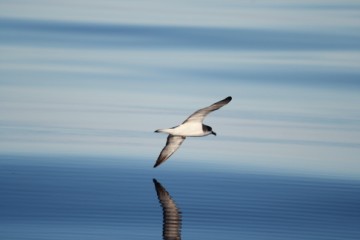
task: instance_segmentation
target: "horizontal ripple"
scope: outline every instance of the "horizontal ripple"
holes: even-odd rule
[[[360,40],[358,34],[322,33],[318,32],[269,30],[209,27],[193,27],[134,25],[98,24],[39,21],[24,19],[12,19],[2,18],[0,21],[0,28],[2,32],[7,33],[2,35],[0,42],[4,43],[19,44],[34,44],[73,47],[98,47],[102,48],[117,47],[122,48],[126,47],[147,48],[177,48],[204,49],[247,50],[251,49],[262,50],[321,50],[329,49],[334,50],[360,50]]]
[[[1,211],[0,222],[4,225],[9,226],[8,230],[0,232],[0,237],[7,239],[17,235],[16,226],[22,226],[22,240],[27,236],[54,239],[58,236],[65,236],[63,232],[71,232],[71,238],[84,237],[87,230],[93,232],[93,236],[99,236],[104,233],[119,237],[121,230],[125,231],[127,239],[154,239],[158,239],[162,235],[181,234],[183,238],[195,238],[200,235],[208,239],[235,238],[239,236],[245,236],[249,239],[265,238],[270,239],[357,239],[360,233],[358,226],[360,219],[360,194],[359,181],[303,178],[299,177],[225,173],[217,172],[202,173],[194,171],[180,171],[161,174],[158,179],[163,188],[163,199],[159,200],[151,178],[157,173],[151,169],[141,169],[134,165],[123,166],[102,159],[97,162],[67,158],[11,158],[1,157],[0,162],[0,177]],[[40,229],[44,224],[49,225],[49,229],[59,229],[55,232],[47,232],[48,228]],[[158,200],[164,206],[176,206],[161,209]],[[141,230],[143,235],[136,233]]]

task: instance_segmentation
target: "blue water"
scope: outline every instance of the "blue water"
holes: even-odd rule
[[[351,33],[340,35],[332,32],[328,33],[300,31],[294,31],[258,29],[249,29],[210,27],[190,27],[168,26],[129,25],[113,24],[100,24],[34,21],[23,19],[16,20],[10,19],[0,19],[2,29],[9,33],[2,36],[2,41],[11,44],[25,44],[45,46],[87,48],[92,47],[96,48],[127,49],[145,49],[149,48],[164,49],[218,50],[238,51],[239,50],[253,50],[262,51],[280,50],[284,51],[289,50],[360,50],[359,41],[360,37],[358,33]]]
[[[298,177],[289,177],[241,172],[235,173],[224,173],[220,171],[208,171],[200,172],[189,169],[179,171],[173,170],[159,173],[145,167],[134,168],[129,165],[124,168],[123,161],[142,161],[135,159],[101,159],[50,157],[16,157],[2,156],[0,173],[1,213],[0,221],[2,226],[0,233],[2,239],[161,239],[163,228],[162,210],[160,206],[152,179],[156,178],[170,195],[181,213],[182,218],[180,235],[184,239],[232,239],[236,238],[257,239],[358,239],[360,232],[358,227],[360,220],[360,182]]]
[[[360,161],[360,4],[356,1],[304,1],[297,3],[282,1],[185,1],[179,2],[157,1],[71,1],[51,2],[35,1],[1,1],[0,10],[0,239],[161,239],[164,232],[188,239],[359,239]],[[233,96],[231,103],[208,116],[205,121],[218,135],[201,138],[188,138],[171,158],[158,168],[152,168],[166,140],[166,135],[153,133],[156,129],[176,126],[196,110],[228,97]],[[175,212],[170,223],[163,218],[163,213]],[[154,182],[159,182],[157,193]],[[176,206],[169,210],[163,206]]]

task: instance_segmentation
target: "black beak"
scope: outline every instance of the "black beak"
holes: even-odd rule
[[[216,133],[213,131],[210,133],[216,136]]]

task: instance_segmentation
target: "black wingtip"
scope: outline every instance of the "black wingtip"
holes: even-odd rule
[[[231,95],[230,97],[229,95],[226,99],[226,100],[231,101],[232,99]]]

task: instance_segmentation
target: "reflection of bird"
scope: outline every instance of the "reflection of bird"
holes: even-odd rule
[[[163,129],[159,129],[154,132],[168,133],[169,135],[167,139],[166,146],[162,150],[154,166],[156,167],[169,158],[180,146],[186,137],[197,137],[206,136],[210,134],[216,135],[210,126],[205,125],[202,123],[204,119],[209,113],[218,109],[229,103],[233,99],[230,96],[226,98],[207,107],[198,110],[188,117],[181,125],[171,128]]]
[[[163,209],[163,239],[166,240],[180,240],[181,238],[181,213],[179,209],[173,200],[170,195],[162,185],[155,179],[153,179],[159,201]]]

